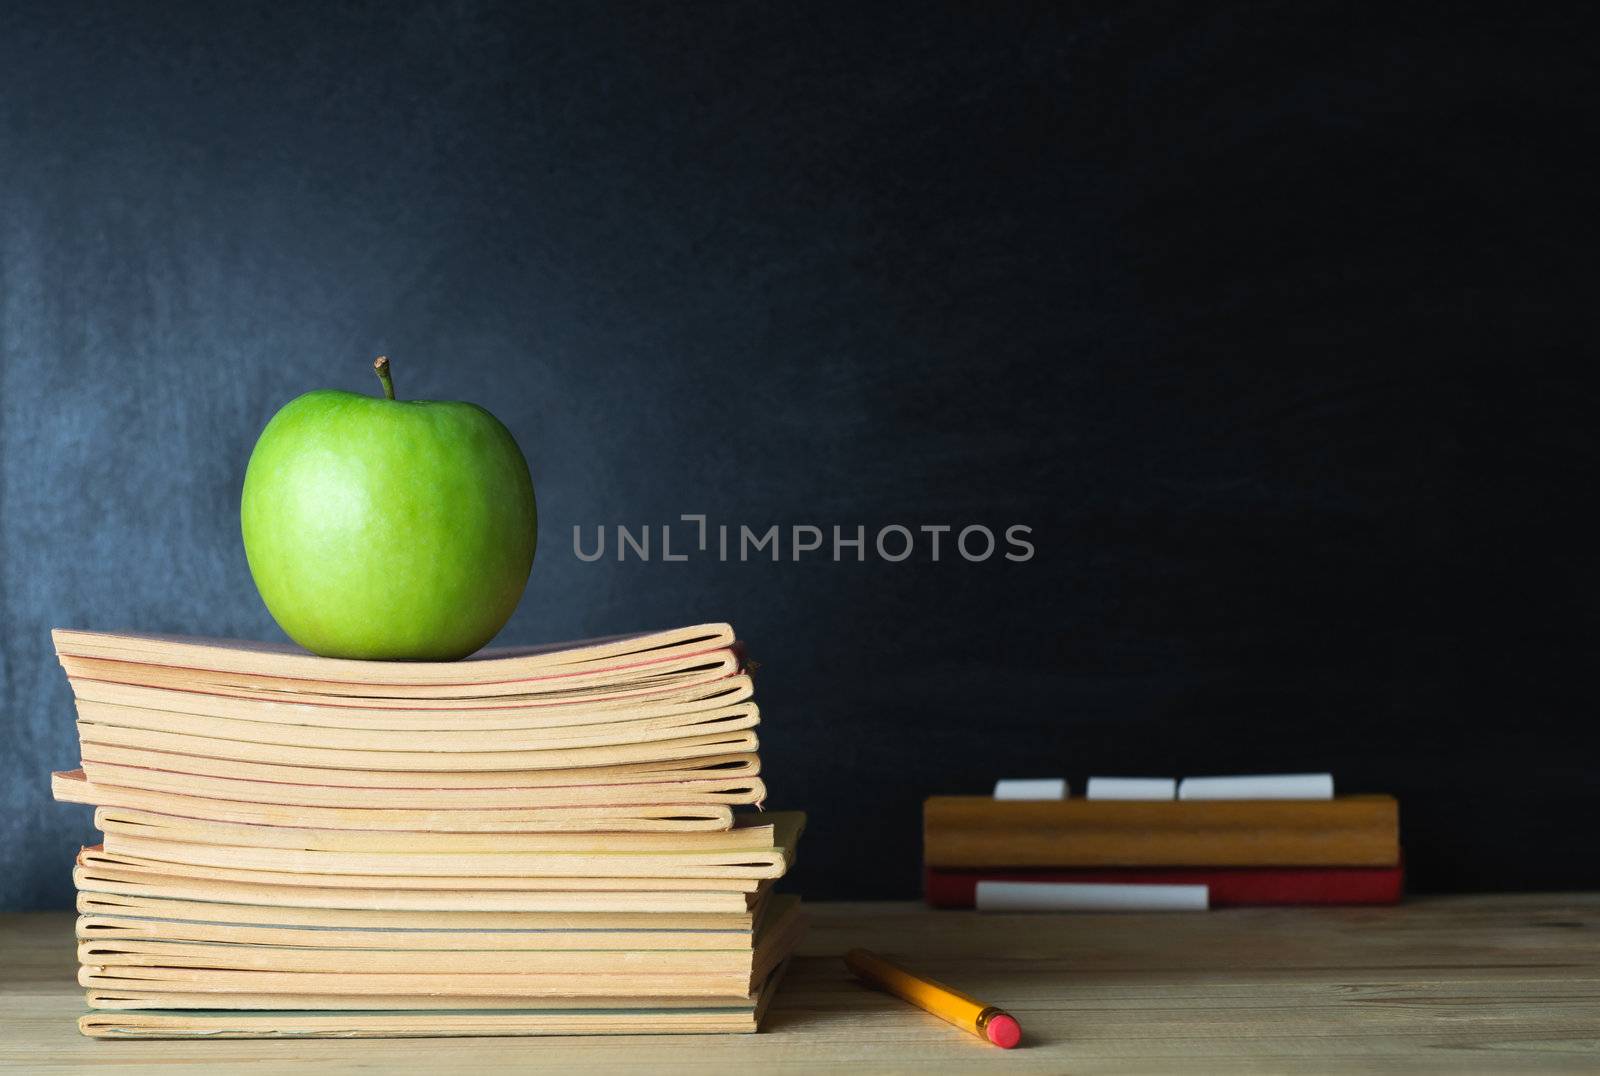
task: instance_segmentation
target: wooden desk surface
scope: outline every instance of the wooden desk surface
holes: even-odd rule
[[[1,1069],[51,1073],[102,1065],[149,1072],[302,1071],[308,1066],[385,1072],[411,1069],[696,1072],[806,1072],[855,1063],[870,1072],[1271,1072],[1600,1070],[1600,894],[1430,898],[1389,909],[1271,909],[1149,915],[1021,916],[929,911],[914,903],[813,905],[811,933],[761,1035],[490,1039],[100,1042],[80,1038],[74,1025],[83,1003],[73,979],[72,915],[0,915]],[[873,948],[1014,1012],[1025,1029],[1024,1048],[1003,1052],[851,980],[838,956],[856,944]]]

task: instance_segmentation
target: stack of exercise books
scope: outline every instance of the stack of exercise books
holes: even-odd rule
[[[1173,799],[1131,800],[1080,798],[1010,800],[976,796],[931,797],[924,812],[925,896],[933,907],[1027,910],[1171,909],[1261,905],[1386,904],[1399,901],[1403,888],[1397,802],[1387,795],[1334,796],[1326,799]]]
[[[763,800],[752,684],[727,624],[537,648],[493,651],[455,663],[393,663],[320,658],[287,646],[58,630],[53,637],[76,699],[82,768],[53,775],[57,799],[94,805],[104,844],[83,849],[76,864],[80,977],[90,1008],[79,1029],[94,1037],[278,1037],[754,1031],[804,925],[797,899],[770,892],[793,861],[802,816],[757,810]]]

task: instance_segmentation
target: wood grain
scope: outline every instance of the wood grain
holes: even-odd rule
[[[924,846],[926,865],[946,868],[1205,866],[1391,866],[1399,861],[1397,800],[1385,795],[1357,795],[1322,801],[1117,801],[1078,799],[1050,801],[999,801],[984,796],[934,796],[925,801]]]
[[[593,1072],[814,1072],[852,1063],[872,1072],[976,1071],[1105,1073],[1372,1072],[1404,1069],[1443,1072],[1593,1071],[1600,1066],[1600,894],[1429,898],[1390,909],[1242,909],[1190,915],[983,916],[970,912],[933,912],[913,904],[822,904],[812,908],[812,930],[759,1036],[283,1042],[92,1042],[75,1031],[84,1000],[73,982],[73,919],[69,913],[0,916],[5,1034],[0,1037],[0,1067],[29,1072],[77,1071],[95,1064],[161,1072],[292,1071],[308,1065],[375,1071],[490,1071],[507,1067]],[[857,945],[874,949],[1015,1013],[1025,1029],[1024,1048],[1004,1053],[852,980],[839,955]]]

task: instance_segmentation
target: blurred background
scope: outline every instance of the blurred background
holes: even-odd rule
[[[0,668],[0,907],[67,907],[74,848],[92,837],[89,809],[50,802],[47,773],[76,765],[71,696],[49,644],[51,626],[281,639],[249,578],[237,529],[239,486],[253,441],[276,408],[312,387],[377,392],[371,357],[389,353],[401,397],[478,401],[510,426],[529,458],[539,496],[542,540],[527,595],[501,642],[536,642],[726,618],[758,659],[764,769],[774,805],[808,809],[813,824],[793,886],[812,898],[915,896],[923,797],[986,790],[1001,776],[1333,770],[1343,790],[1396,792],[1415,889],[1595,887],[1597,570],[1593,36],[1581,9],[1357,8],[1333,4],[870,5],[400,2],[387,4],[8,4],[0,13]],[[844,561],[580,561],[572,529],[673,524],[683,512],[748,526],[1031,526],[1032,560]]]

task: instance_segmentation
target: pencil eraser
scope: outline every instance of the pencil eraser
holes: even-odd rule
[[[992,1017],[985,1027],[986,1036],[994,1044],[1002,1048],[1009,1049],[1015,1047],[1021,1041],[1021,1027],[1014,1018],[1007,1014],[1001,1013]]]
[[[1174,778],[1089,777],[1086,794],[1089,799],[1116,800],[1171,800],[1175,798],[1177,783]]]
[[[1189,777],[1184,779],[1178,788],[1178,798],[1183,800],[1284,799],[1326,800],[1334,798],[1334,784],[1332,775],[1327,773],[1213,777]]]
[[[993,798],[999,800],[1058,800],[1068,798],[1068,787],[1065,779],[1001,779],[996,782]]]

